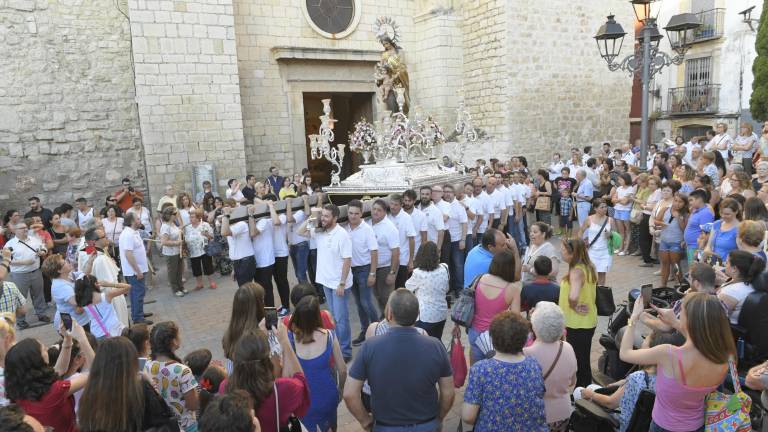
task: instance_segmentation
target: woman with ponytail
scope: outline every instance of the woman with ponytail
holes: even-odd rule
[[[197,383],[190,368],[184,364],[175,352],[180,346],[181,341],[180,330],[174,321],[167,321],[156,324],[152,329],[150,335],[151,354],[142,371],[149,375],[155,388],[174,412],[181,430],[187,432],[197,432],[197,421],[195,413],[199,404],[197,390]]]
[[[726,309],[731,324],[738,324],[739,317],[741,310],[743,304],[748,295],[755,291],[752,284],[757,277],[765,268],[765,261],[761,258],[749,252],[740,250],[735,250],[730,252],[726,261],[726,265],[725,272],[731,279],[728,283],[723,285],[718,292],[718,297]]]

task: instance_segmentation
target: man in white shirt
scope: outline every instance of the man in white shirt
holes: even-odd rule
[[[411,216],[412,221],[416,234],[414,238],[414,255],[419,249],[420,245],[427,241],[427,236],[428,226],[426,214],[415,206],[419,201],[416,191],[412,189],[408,189],[403,194],[403,210]]]
[[[131,320],[133,324],[142,323],[152,325],[151,321],[147,320],[143,310],[144,298],[146,292],[145,281],[145,275],[149,270],[148,265],[146,251],[143,241],[138,231],[139,227],[142,224],[138,216],[132,213],[126,213],[124,216],[124,228],[119,238],[119,247],[121,264],[123,275],[131,286],[130,294],[131,308]]]
[[[263,287],[265,292],[265,305],[269,307],[276,307],[275,302],[272,281],[272,276],[275,260],[273,234],[274,227],[282,223],[275,210],[274,205],[275,195],[268,195],[263,198],[268,207],[270,214],[270,218],[262,218],[256,221],[254,229],[252,233],[252,245],[256,264],[255,281]],[[284,302],[278,310],[279,316],[286,316],[289,312],[289,304]],[[249,206],[249,214],[254,214],[255,206]]]
[[[449,205],[449,217],[447,223],[447,227],[450,234],[451,241],[448,264],[452,291],[456,294],[462,289],[464,264],[466,251],[466,242],[468,219],[466,209],[455,197],[454,189],[452,185],[445,185],[443,188],[445,200]]]
[[[593,157],[591,153],[592,151],[592,146],[585,146],[583,149],[582,160],[582,164],[586,164],[588,159],[592,158]]]
[[[303,200],[304,208],[294,212],[287,212],[287,219],[290,224],[289,241],[289,251],[295,274],[299,283],[308,282],[307,268],[308,270],[309,248],[309,243],[307,238],[298,234],[298,229],[302,222],[308,217],[310,213],[309,196],[305,194],[300,197]]]
[[[286,202],[286,212],[277,216],[279,223],[274,225],[272,230],[273,240],[273,249],[275,262],[273,266],[273,270],[272,277],[275,283],[281,302],[283,306],[278,313],[289,314],[290,296],[290,286],[288,278],[288,261],[289,257],[288,234],[288,219],[291,214],[291,197],[287,197]],[[266,195],[271,199],[273,195]]]
[[[552,160],[548,167],[549,179],[550,181],[554,181],[558,177],[560,176],[560,173],[565,164],[562,162],[560,153],[555,152],[552,157]]]
[[[494,216],[494,206],[489,196],[483,187],[483,180],[480,178],[475,178],[472,182],[472,194],[474,198],[478,200],[480,209],[482,209],[483,217],[482,221],[478,222],[477,231],[477,236],[475,240],[475,244],[479,244],[483,234],[484,234],[488,226],[490,226]]]
[[[432,201],[431,194],[431,187],[427,186],[423,186],[420,190],[420,210],[426,215],[427,223],[427,239],[437,244],[438,250],[441,250],[445,234],[445,223],[442,212],[436,207]]]
[[[530,190],[528,186],[523,183],[524,179],[524,174],[519,172],[515,172],[510,175],[512,182],[509,188],[513,191],[512,198],[514,202],[514,215],[512,212],[512,207],[510,207],[510,212],[508,220],[508,233],[512,235],[515,239],[519,249],[525,248],[527,244],[526,237],[526,211],[525,207],[530,194]]]
[[[300,227],[299,234],[304,235],[308,234],[316,240],[317,248],[317,259],[316,282],[322,285],[329,309],[336,322],[336,332],[341,348],[343,356],[346,361],[350,361],[352,356],[351,341],[351,333],[348,309],[348,291],[352,288],[351,255],[352,243],[346,230],[338,225],[339,209],[335,204],[327,204],[322,208],[319,224],[315,227],[308,228],[309,221],[315,222],[313,218],[307,219]]]
[[[39,321],[47,323],[52,321],[45,313],[47,307],[44,296],[42,274],[40,270],[40,258],[46,254],[40,241],[28,235],[29,229],[25,223],[21,222],[13,227],[15,237],[8,241],[4,248],[13,251],[9,264],[10,268],[9,281],[14,283],[25,298],[31,293],[33,304]],[[29,327],[25,315],[18,317],[17,324],[20,329],[25,329]]]
[[[417,233],[411,216],[403,210],[403,195],[399,194],[392,194],[389,198],[389,218],[397,229],[399,236],[399,251],[400,255],[395,284],[396,287],[404,287],[405,283],[413,270],[413,262],[417,249],[415,248]]]
[[[351,270],[353,279],[352,293],[356,304],[361,327],[361,331],[357,338],[352,341],[354,347],[364,343],[366,330],[371,323],[378,321],[380,315],[373,303],[373,295],[372,288],[376,282],[376,271],[371,269],[371,262],[378,262],[378,244],[375,233],[371,225],[363,222],[363,203],[358,200],[351,200],[347,206],[347,213],[348,223],[346,227],[350,237],[352,245]]]
[[[504,232],[509,214],[507,202],[507,196],[497,185],[499,180],[494,177],[489,177],[487,182],[486,191],[493,205],[493,221],[491,226]]]
[[[251,240],[251,234],[255,232],[255,221],[250,215],[246,218],[242,218],[230,220],[230,216],[233,210],[231,207],[224,207],[221,225],[221,235],[226,237],[229,249],[229,257],[233,264],[233,273],[239,287],[248,282],[255,281],[256,265],[253,246]]]
[[[717,134],[713,136],[704,149],[706,151],[719,151],[727,165],[728,164],[729,158],[728,152],[732,149],[733,143],[733,139],[727,132],[728,127],[726,123],[721,123],[716,124],[716,130]],[[708,131],[708,135],[712,135],[712,132]]]
[[[374,286],[374,294],[378,302],[380,310],[383,311],[390,294],[394,289],[395,282],[400,261],[400,242],[398,230],[394,223],[387,217],[388,207],[387,203],[382,199],[376,199],[371,208],[371,225],[375,233],[378,245],[378,253],[376,267],[376,282]]]
[[[78,225],[81,229],[85,229],[86,225],[93,219],[94,215],[94,209],[88,205],[86,198],[82,197],[76,199],[75,203],[77,208],[76,217],[76,221]]]
[[[234,179],[229,179],[228,183],[228,188],[225,193],[225,197],[228,199],[233,199],[239,204],[245,203],[247,200],[242,192],[242,185],[238,180]]]
[[[456,187],[456,198],[463,206],[467,214],[468,221],[467,230],[467,234],[465,242],[465,255],[473,248],[477,238],[477,230],[478,226],[482,221],[484,216],[484,212],[481,204],[479,200],[472,196],[473,190],[473,184],[468,182],[464,184],[463,188]]]

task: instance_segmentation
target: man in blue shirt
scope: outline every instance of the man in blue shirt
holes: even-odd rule
[[[468,287],[477,276],[488,272],[493,256],[505,250],[512,250],[514,254],[518,259],[516,260],[517,266],[516,273],[518,280],[520,276],[520,261],[516,243],[512,237],[495,228],[488,228],[482,237],[481,244],[477,245],[469,252],[465,261],[464,270],[464,278],[463,287]]]
[[[358,421],[364,430],[400,432],[411,431],[435,431],[441,429],[442,422],[452,406],[455,395],[452,369],[448,355],[442,343],[438,339],[421,335],[414,326],[419,314],[419,304],[416,296],[404,287],[394,291],[389,298],[386,319],[390,327],[387,333],[372,337],[363,344],[351,366],[344,390],[344,399],[350,412]],[[361,391],[367,379],[371,392],[371,415],[364,407],[361,396]],[[403,367],[392,367],[399,364]]]
[[[687,258],[689,265],[695,261],[698,245],[698,238],[702,232],[701,226],[710,223],[714,222],[714,215],[708,204],[708,192],[698,189],[692,192],[689,196],[689,206],[691,210],[691,214],[684,232],[684,238],[687,250]]]

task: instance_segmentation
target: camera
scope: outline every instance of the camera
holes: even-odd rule
[[[129,192],[134,192],[134,188],[131,186],[129,186],[128,189]]]

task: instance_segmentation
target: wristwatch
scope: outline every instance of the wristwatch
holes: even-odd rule
[[[371,272],[370,274],[369,272],[369,276],[374,276],[375,278],[376,274],[375,272]]]
[[[396,273],[396,271],[391,271],[393,270],[389,271],[389,275],[395,275]]]

